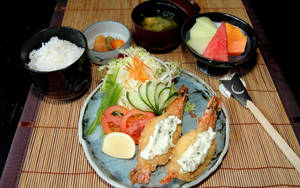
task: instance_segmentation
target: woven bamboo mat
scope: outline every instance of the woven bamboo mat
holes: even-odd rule
[[[103,181],[95,172],[89,164],[78,141],[78,121],[80,110],[85,99],[91,90],[99,84],[101,77],[96,71],[97,66],[93,64],[93,81],[90,90],[81,98],[72,102],[58,101],[45,97],[41,100],[34,124],[31,137],[19,182],[19,187],[110,187],[110,185]],[[283,187],[300,186],[300,176],[272,141],[251,113],[240,105],[236,100],[223,98],[224,103],[228,111],[230,124],[230,143],[228,151],[219,169],[198,187]],[[257,63],[252,68],[240,67],[231,71],[242,74],[247,86],[250,95],[258,107],[296,153],[300,157],[300,148],[290,123],[266,65],[258,49]],[[142,1],[134,0],[116,0],[112,1],[100,0],[68,0],[64,13],[62,25],[77,28],[81,31],[91,24],[103,20],[114,20],[124,23],[132,32],[131,10]],[[167,54],[154,55],[163,60],[180,61],[183,68],[196,74],[207,83],[221,96],[218,89],[220,77],[210,77],[198,71],[194,64],[195,60],[187,50],[181,46]],[[241,0],[216,0],[212,1],[198,0],[202,12],[209,12],[213,11],[229,13],[238,17],[252,24]]]

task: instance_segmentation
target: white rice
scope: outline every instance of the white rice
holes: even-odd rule
[[[47,43],[42,43],[42,47],[36,50],[31,51],[29,55],[30,63],[29,61],[28,66],[32,69],[40,71],[53,71],[61,69],[66,67],[74,62],[81,56],[84,51],[84,48],[79,47],[72,43],[68,41],[59,39],[59,38],[55,36],[50,39]]]

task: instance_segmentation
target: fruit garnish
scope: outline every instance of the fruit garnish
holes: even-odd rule
[[[216,33],[209,43],[203,54],[203,56],[214,60],[221,61],[228,61],[229,59],[229,57],[227,47],[227,42],[226,31],[225,22],[222,22]]]
[[[208,44],[212,38],[215,34],[217,30],[217,26],[207,17],[200,17],[196,19],[196,22],[193,26],[190,31],[190,38],[187,42],[188,45],[194,49],[197,53],[202,54],[206,48]]]
[[[106,154],[112,157],[124,159],[131,159],[135,155],[135,151],[136,149],[134,140],[128,135],[124,133],[120,132],[112,132],[104,136],[102,147],[102,151]]]
[[[244,53],[247,41],[247,38],[243,33],[240,28],[233,26],[232,24],[226,23],[226,28],[228,47],[228,54],[232,56],[235,56],[240,55],[243,53]]]

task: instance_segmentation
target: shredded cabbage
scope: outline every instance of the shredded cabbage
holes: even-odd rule
[[[146,84],[147,81],[143,82],[130,78],[129,77],[130,73],[126,69],[127,62],[133,64],[133,57],[137,57],[142,60],[144,64],[151,68],[146,70],[152,79],[152,83],[157,83],[161,82],[171,86],[172,80],[180,75],[181,71],[179,67],[179,62],[165,62],[153,56],[148,52],[144,49],[140,47],[130,47],[119,52],[124,54],[125,58],[118,58],[111,61],[107,64],[98,68],[101,73],[105,69],[107,69],[107,75],[111,74],[118,72],[118,74],[116,78],[116,82],[122,87],[122,93],[117,103],[130,109],[132,108],[131,104],[128,101],[126,97],[126,92],[138,92],[138,87],[142,84]],[[107,86],[107,76],[103,80],[103,84],[101,88],[100,88],[103,92]]]

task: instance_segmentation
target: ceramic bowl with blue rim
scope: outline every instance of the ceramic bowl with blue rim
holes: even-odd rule
[[[117,57],[120,53],[119,54],[119,49],[125,49],[129,47],[131,43],[131,34],[127,26],[119,22],[111,20],[105,20],[93,24],[87,27],[83,32],[83,33],[87,39],[88,43],[89,53],[89,57],[90,61],[96,64],[102,65],[107,63],[111,60]],[[124,41],[125,43],[124,45],[117,49],[103,52],[93,50],[95,40],[98,35],[102,35],[106,37],[110,36],[116,39],[120,39]]]

